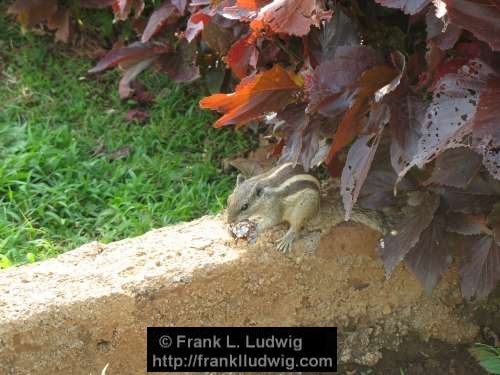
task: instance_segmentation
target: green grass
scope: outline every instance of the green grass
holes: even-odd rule
[[[141,234],[150,229],[216,212],[222,208],[233,185],[234,176],[222,175],[220,160],[250,147],[249,141],[231,129],[216,130],[210,127],[215,118],[209,113],[199,109],[197,104],[202,90],[170,84],[165,77],[157,74],[146,75],[143,80],[152,92],[158,93],[157,102],[149,109],[150,121],[144,125],[124,121],[125,112],[137,104],[120,102],[117,94],[118,74],[110,72],[93,80],[79,80],[92,65],[91,61],[70,56],[63,47],[55,47],[48,38],[19,33],[17,26],[0,13],[0,185],[0,267],[49,257],[93,240],[107,242]],[[124,147],[131,147],[130,155],[125,159],[109,160],[110,152]],[[105,148],[105,153],[94,153],[101,146]]]

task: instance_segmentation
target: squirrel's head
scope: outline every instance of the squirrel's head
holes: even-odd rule
[[[244,176],[238,175],[235,188],[231,195],[228,197],[227,206],[227,223],[233,223],[238,222],[249,218],[257,212],[259,211],[261,199],[264,193],[264,189],[260,185],[257,179],[253,178],[246,180]]]

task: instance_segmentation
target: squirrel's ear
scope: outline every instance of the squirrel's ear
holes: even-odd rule
[[[238,174],[236,181],[236,186],[238,186],[245,181],[245,177],[241,174]]]

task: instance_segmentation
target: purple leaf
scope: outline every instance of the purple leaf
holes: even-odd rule
[[[289,105],[284,111],[279,113],[277,116],[280,121],[277,126],[284,134],[284,138],[285,144],[282,151],[278,164],[289,162],[300,163],[306,171],[313,167],[313,163],[320,150],[321,138],[321,130],[324,120],[319,118],[312,118],[305,113],[305,104]]]
[[[491,231],[486,225],[486,218],[484,215],[476,214],[466,214],[454,212],[447,215],[446,224],[447,222],[447,230],[451,232],[469,236],[472,235],[478,235],[480,234],[491,233]]]
[[[153,57],[149,59],[144,60],[129,68],[124,74],[121,79],[119,83],[119,94],[121,99],[125,99],[130,97],[133,94],[134,90],[131,86],[131,84],[138,75],[152,64],[158,57]]]
[[[407,167],[417,152],[418,148],[418,142],[421,136],[421,126],[425,113],[425,104],[420,98],[412,94],[407,94],[394,98],[391,103],[391,112],[390,125],[392,137],[391,148],[391,163],[395,171],[399,173]]]
[[[313,79],[313,84],[311,89],[309,110],[316,110],[324,116],[335,117],[349,107],[353,98],[352,93],[345,89],[350,87],[361,75],[365,70],[377,64],[380,60],[376,52],[371,48],[364,46],[350,46],[348,47],[339,47],[336,52],[333,60],[329,60],[321,64],[315,69]]]
[[[159,53],[160,51],[153,47],[139,42],[135,42],[127,46],[114,49],[109,52],[99,61],[97,65],[88,71],[88,73],[97,73],[120,64],[125,63],[137,63],[143,60],[147,60]]]
[[[334,16],[327,22],[322,24],[320,29],[313,27],[307,37],[308,45],[308,49],[314,58],[316,64],[320,64],[332,58],[339,46],[348,46],[359,45],[359,37],[357,32],[351,19],[345,15],[346,14],[339,9],[337,9]]]
[[[472,32],[477,38],[488,43],[493,50],[500,51],[500,5],[497,0],[443,0],[446,4],[447,14],[450,21],[467,30]]]
[[[435,13],[436,9],[430,8],[426,15],[426,26],[428,42],[434,43],[433,44],[443,51],[447,50],[451,48],[455,45],[459,38],[463,30],[454,24],[446,23],[443,18],[438,18]]]
[[[371,165],[380,140],[381,135],[384,127],[382,126],[388,121],[388,107],[384,105],[380,109],[381,115],[379,116],[379,131],[371,134],[359,136],[357,140],[350,147],[341,177],[341,194],[343,199],[343,203],[345,211],[345,220],[349,220],[351,215],[353,206],[356,202]]]
[[[480,194],[476,194],[470,191],[452,188],[446,188],[442,194],[443,197],[453,211],[469,214],[477,214],[490,212],[491,208],[499,199],[498,195]]]
[[[496,146],[500,146],[500,84],[500,79],[489,79],[480,92],[479,101],[473,127],[473,135],[476,137],[485,138],[492,141],[492,144]]]
[[[432,183],[460,188],[465,188],[479,172],[481,165],[481,157],[476,153],[464,147],[446,150],[444,153],[437,157],[431,177],[426,182],[426,184]]]
[[[500,128],[499,124],[500,112],[499,97],[500,99],[500,79],[490,79],[481,91],[476,115],[474,119],[473,130],[474,144],[474,148],[483,155],[483,164],[494,178],[500,179],[500,155],[499,151],[500,143]]]
[[[196,64],[196,42],[188,43],[186,39],[181,39],[178,44],[175,53],[162,55],[158,60],[160,70],[164,71],[168,76],[171,79],[176,82],[190,82],[200,77],[199,67]]]
[[[433,90],[433,99],[426,112],[422,129],[422,134],[419,140],[416,153],[409,164],[399,172],[399,177],[403,176],[414,166],[422,167],[433,159],[440,153],[449,148],[463,146],[462,140],[464,136],[470,133],[472,126],[472,120],[475,114],[480,92],[488,76],[493,73],[492,69],[479,60],[471,60],[455,74],[447,74],[438,82]]]
[[[445,229],[446,221],[441,215],[436,215],[429,226],[423,231],[417,244],[406,255],[405,260],[422,284],[427,293],[431,293],[434,288],[437,284],[442,274],[448,267],[449,241],[446,235]]]
[[[410,207],[411,212],[407,213],[397,226],[393,232],[385,237],[380,246],[380,250],[385,267],[387,276],[391,275],[395,268],[404,258],[409,251],[417,244],[424,229],[428,227],[432,220],[440,202],[439,196],[429,193],[421,193],[421,202],[418,206]]]
[[[182,15],[186,12],[185,11],[187,4],[187,0],[171,0],[170,2],[176,7],[180,15]]]
[[[151,37],[158,33],[166,24],[175,20],[179,17],[178,9],[167,1],[159,8],[152,13],[144,30],[141,38],[141,42],[145,43],[149,41]]]
[[[412,15],[417,13],[424,9],[430,2],[430,0],[374,0],[378,3],[386,7],[392,8],[396,8],[401,9],[404,13]]]
[[[500,278],[500,248],[495,242],[491,236],[482,235],[475,240],[469,250],[470,260],[462,266],[460,270],[461,280],[461,288],[462,294],[466,299],[470,299],[474,296],[481,298],[486,297],[495,287]]]

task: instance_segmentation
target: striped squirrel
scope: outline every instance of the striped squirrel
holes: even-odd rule
[[[316,216],[320,208],[321,195],[320,190],[321,186],[319,180],[311,174],[305,172],[301,165],[292,163],[285,163],[259,175],[246,179],[241,175],[238,176],[235,189],[228,198],[227,213],[227,223],[232,224],[248,220],[256,222],[256,238],[265,230],[283,222],[288,222],[289,228],[287,232],[278,242],[277,246],[278,250],[285,252],[290,250],[302,227],[309,221]],[[383,225],[379,216],[372,211],[353,209],[352,220],[366,225],[382,232]],[[336,225],[343,221],[343,208],[341,202],[334,207],[335,213],[335,221],[332,226]]]

